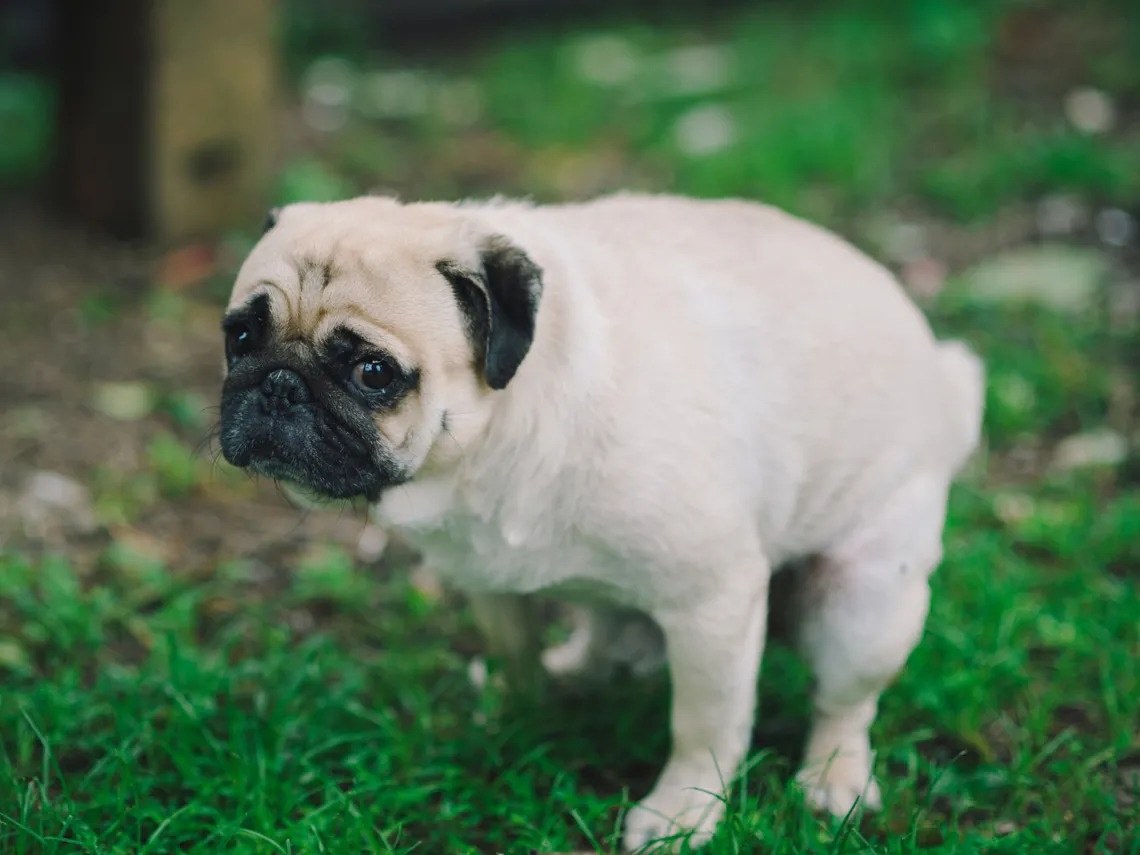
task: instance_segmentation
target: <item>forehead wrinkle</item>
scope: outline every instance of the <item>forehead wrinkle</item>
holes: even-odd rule
[[[265,296],[269,301],[271,325],[281,330],[286,330],[294,326],[296,321],[293,303],[286,289],[275,282],[270,280],[260,280],[249,292],[239,305],[248,305],[261,296]],[[282,314],[278,309],[283,302],[285,310]]]
[[[300,322],[314,314],[319,304],[321,288],[313,286],[313,281],[319,274],[319,265],[313,258],[306,256],[292,258],[288,261],[298,277],[298,301],[299,305],[298,320]]]
[[[293,334],[299,337],[308,336],[314,340],[323,320],[329,312],[324,295],[337,278],[342,276],[342,268],[334,260],[339,242],[327,251],[304,251],[286,257],[285,261],[297,277],[297,311],[292,319]]]
[[[321,341],[325,340],[338,328],[344,328],[356,334],[366,341],[396,357],[405,368],[415,368],[415,362],[411,357],[411,352],[396,333],[389,328],[372,320],[357,305],[338,307],[355,311],[356,312],[331,312],[324,316],[315,331],[314,340]]]

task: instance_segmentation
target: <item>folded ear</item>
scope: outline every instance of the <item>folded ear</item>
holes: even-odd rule
[[[495,235],[485,241],[480,250],[481,270],[470,270],[450,261],[441,261],[435,266],[451,284],[467,324],[468,332],[488,386],[497,390],[503,389],[514,376],[533,343],[537,310],[542,291],[542,272],[526,253],[503,236]]]

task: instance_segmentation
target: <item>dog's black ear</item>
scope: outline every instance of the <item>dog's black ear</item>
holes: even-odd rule
[[[267,213],[262,228],[262,233],[263,235],[273,228],[277,224],[281,210],[280,207],[272,207]]]
[[[468,332],[487,383],[492,389],[502,390],[514,376],[533,343],[538,306],[542,291],[542,272],[524,251],[504,237],[496,235],[487,239],[481,250],[481,270],[469,270],[449,261],[441,261],[435,266],[450,283],[467,323]]]

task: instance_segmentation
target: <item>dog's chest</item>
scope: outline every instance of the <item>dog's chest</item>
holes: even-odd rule
[[[559,514],[504,513],[484,514],[458,500],[448,485],[413,485],[419,488],[385,499],[378,513],[384,523],[395,526],[423,556],[428,566],[454,586],[465,590],[525,593],[554,589],[569,595],[622,599],[620,591],[628,587],[638,570],[605,543],[578,533],[572,525],[560,524]]]

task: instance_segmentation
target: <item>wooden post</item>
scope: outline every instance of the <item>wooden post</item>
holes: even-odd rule
[[[228,228],[259,222],[268,203],[268,184],[273,172],[277,69],[276,0],[60,0],[56,10],[61,71],[60,132],[57,184],[63,208],[89,226],[126,238],[143,237],[168,242],[208,237]]]

